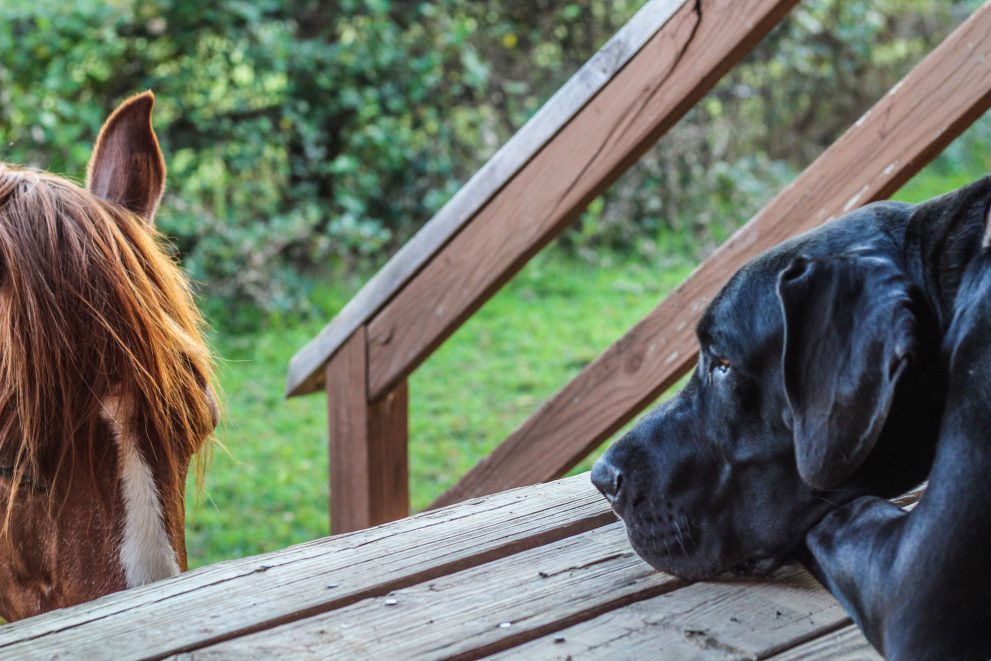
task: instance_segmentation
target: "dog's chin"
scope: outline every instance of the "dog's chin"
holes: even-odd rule
[[[664,536],[633,528],[627,525],[627,534],[632,547],[639,557],[657,570],[690,580],[703,580],[716,577],[724,571],[723,567],[710,561],[701,554],[697,553],[697,549],[678,546],[672,547]]]
[[[693,581],[740,578],[758,578],[767,576],[781,566],[788,558],[788,554],[759,555],[742,559],[732,559],[708,556],[700,549],[672,549],[659,543],[658,539],[647,533],[627,528],[628,536],[634,550],[640,558],[656,569],[684,579]]]
[[[786,560],[786,556],[782,555],[780,556],[758,557],[745,560],[735,565],[724,574],[734,578],[757,578],[766,577],[781,566]]]

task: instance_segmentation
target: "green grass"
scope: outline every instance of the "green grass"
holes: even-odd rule
[[[595,266],[566,258],[554,249],[536,258],[412,375],[410,382],[410,479],[412,508],[421,510],[485,456],[540,405],[658,303],[692,268],[686,260],[674,261],[667,267],[609,260]],[[214,334],[213,344],[222,361],[220,376],[228,419],[217,435],[227,450],[216,450],[208,472],[203,497],[198,500],[191,480],[187,529],[190,563],[195,566],[280,548],[328,534],[326,401],[322,394],[283,400],[285,367],[293,353],[314,335],[359,283],[345,279],[318,292],[326,317],[307,321],[282,320],[261,332],[243,335]],[[588,460],[575,470],[587,470]]]
[[[687,259],[669,259],[665,266],[607,254],[595,266],[566,258],[554,246],[536,258],[430,358],[410,379],[410,433],[411,501],[415,510],[426,506],[496,446],[550,396],[650,310],[691,270]],[[280,548],[327,534],[327,456],[325,399],[322,394],[283,400],[285,366],[294,352],[316,334],[361,284],[358,278],[331,277],[313,297],[321,312],[312,319],[268,319],[257,332],[239,335],[216,332],[212,341],[222,361],[220,377],[225,394],[227,421],[217,435],[227,449],[215,453],[202,499],[190,498],[188,525],[189,562],[194,566]],[[896,199],[915,202],[947,192],[991,171],[991,154],[986,137],[991,135],[991,122],[984,118],[899,192]],[[207,309],[224,309],[214,300]],[[575,469],[588,469],[589,460]]]

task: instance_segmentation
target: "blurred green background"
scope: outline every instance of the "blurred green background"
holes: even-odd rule
[[[193,566],[281,547],[327,534],[326,415],[322,396],[282,400],[286,362],[541,104],[642,5],[637,0],[338,0],[107,0],[4,0],[0,5],[0,159],[82,178],[93,139],[105,115],[125,96],[149,88],[157,92],[156,125],[169,166],[169,188],[158,220],[197,285],[218,358],[228,414],[202,496],[189,498],[189,555]],[[979,0],[806,0],[687,116],[433,356],[411,379],[411,488],[414,508],[423,508],[519,425],[536,407],[652,308],[693,267],[816,156],[977,6]],[[991,121],[985,116],[898,195],[916,201],[951,189],[990,170]]]

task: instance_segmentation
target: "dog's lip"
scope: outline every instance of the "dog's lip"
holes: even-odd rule
[[[673,544],[662,547],[658,542],[661,536],[654,534],[654,530],[646,530],[642,526],[632,525],[627,520],[623,520],[631,545],[638,556],[657,570],[668,573],[683,579],[695,581],[716,580],[752,579],[766,577],[780,567],[790,557],[788,552],[757,552],[745,558],[733,560],[728,558],[721,561],[706,558],[704,553],[699,557],[694,538],[686,547],[679,544]]]
[[[625,493],[621,492],[616,495],[609,495],[599,492],[610,505],[612,509],[619,519],[625,522],[627,517],[626,515],[631,512],[641,504],[645,498],[644,496],[637,496],[632,502],[628,502]]]
[[[781,555],[773,555],[756,556],[743,560],[732,567],[727,573],[734,577],[762,577],[766,576],[782,565],[783,559]]]

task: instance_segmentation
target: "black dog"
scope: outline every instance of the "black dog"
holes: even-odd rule
[[[727,572],[764,575],[795,553],[804,554],[812,571],[832,590],[879,651],[897,658],[990,658],[991,654],[991,232],[988,219],[991,176],[958,191],[916,206],[897,203],[875,203],[775,248],[742,268],[711,303],[696,328],[700,346],[698,366],[683,391],[647,416],[596,463],[591,478],[625,522],[633,548],[653,566],[689,578],[707,578]],[[884,500],[918,485],[929,476],[929,488],[909,515]]]

